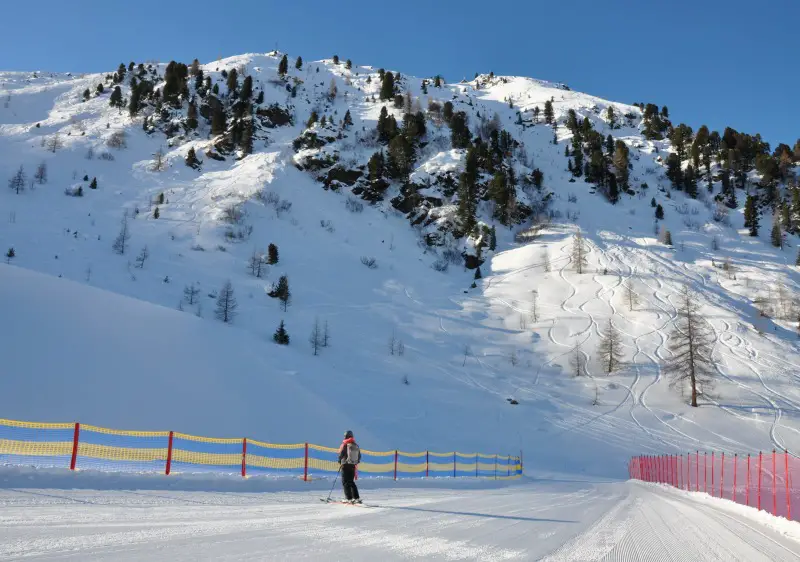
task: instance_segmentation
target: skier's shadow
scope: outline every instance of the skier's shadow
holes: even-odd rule
[[[458,511],[441,510],[412,507],[380,505],[379,507],[383,509],[387,509],[411,511],[429,513],[477,517],[493,519],[533,522],[556,523],[577,523],[577,521],[571,520],[566,520],[518,516]]]

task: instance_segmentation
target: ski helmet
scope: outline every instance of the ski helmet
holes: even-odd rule
[[[353,431],[351,430],[347,430],[344,435],[345,438],[353,438]]]

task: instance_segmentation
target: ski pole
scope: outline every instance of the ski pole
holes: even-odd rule
[[[339,474],[341,470],[341,463],[337,472],[337,473],[330,491],[328,497],[326,501],[330,501],[331,496],[334,488],[338,479]]]

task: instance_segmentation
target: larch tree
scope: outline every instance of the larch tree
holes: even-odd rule
[[[625,286],[625,298],[628,304],[629,311],[633,311],[635,307],[639,302],[639,297],[637,293],[633,284],[633,281],[629,279]]]
[[[700,313],[698,298],[688,287],[684,287],[680,295],[680,304],[677,311],[678,318],[670,338],[670,349],[674,355],[665,363],[665,370],[672,379],[671,386],[678,386],[688,382],[691,393],[691,406],[698,407],[697,398],[698,394],[703,394],[712,383],[713,363],[712,357],[713,341],[710,328]]]
[[[598,354],[604,369],[608,374],[618,370],[623,357],[622,338],[620,331],[613,325],[612,319],[609,319],[605,333],[602,334],[598,348]]]
[[[217,305],[215,310],[215,314],[218,319],[225,323],[231,323],[236,314],[236,310],[238,306],[236,299],[234,295],[234,290],[231,281],[226,281],[221,290],[217,298]]]
[[[573,241],[572,256],[573,265],[577,273],[582,274],[588,263],[586,256],[587,252],[585,241],[580,230],[576,232]]]

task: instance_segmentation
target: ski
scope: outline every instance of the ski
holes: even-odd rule
[[[356,507],[365,507],[363,508],[372,507],[378,507],[374,505],[363,504],[365,503],[358,504],[354,504],[343,500],[337,500],[331,499],[329,500],[325,498],[319,498],[323,503],[332,504],[338,504]]]

